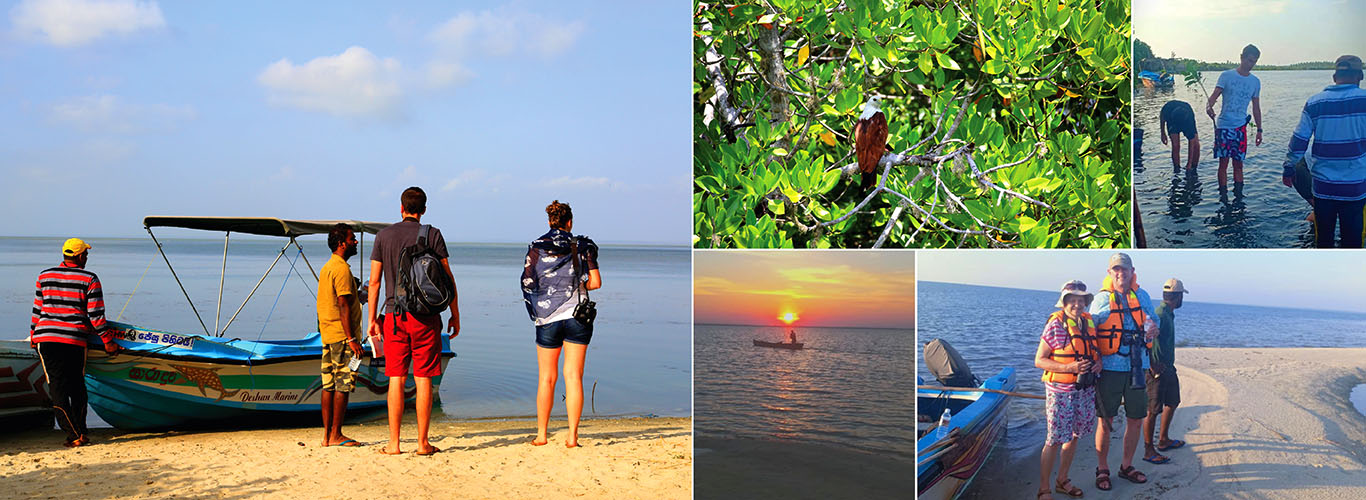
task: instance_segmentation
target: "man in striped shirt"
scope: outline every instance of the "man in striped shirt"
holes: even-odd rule
[[[1363,210],[1366,206],[1366,91],[1359,87],[1363,78],[1362,61],[1358,56],[1345,55],[1337,59],[1333,85],[1308,99],[1300,121],[1291,138],[1287,158],[1283,166],[1283,184],[1294,187],[1295,164],[1310,152],[1315,227],[1317,247],[1334,248],[1336,225],[1341,227],[1341,246],[1345,248],[1361,248],[1363,243]],[[1313,138],[1312,153],[1308,149]]]
[[[87,395],[84,380],[87,342],[92,333],[98,334],[106,351],[112,355],[117,352],[113,331],[109,330],[104,315],[104,302],[100,282],[95,274],[84,269],[91,246],[77,238],[70,238],[63,245],[64,260],[60,265],[43,271],[37,279],[29,340],[37,351],[44,370],[57,422],[68,433],[64,446],[73,447],[89,444],[86,416]]]

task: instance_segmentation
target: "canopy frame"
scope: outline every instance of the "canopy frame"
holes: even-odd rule
[[[163,258],[206,335],[217,337],[222,337],[263,283],[291,245],[295,247],[316,281],[318,275],[297,240],[299,236],[327,233],[337,223],[344,223],[361,235],[361,249],[363,252],[363,233],[376,234],[391,224],[351,220],[289,220],[274,218],[212,217],[183,217],[149,216],[144,218],[144,226],[156,245],[158,252]],[[202,316],[198,311],[160,243],[153,231],[152,227],[174,227],[199,230],[224,231],[224,247],[216,310],[214,332],[210,333]],[[261,277],[226,323],[220,326],[229,237],[232,232],[270,236],[284,237],[288,239]],[[365,270],[362,264],[362,279]]]

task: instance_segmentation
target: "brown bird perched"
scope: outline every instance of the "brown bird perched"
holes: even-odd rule
[[[859,169],[862,174],[861,188],[866,189],[872,186],[877,178],[876,169],[880,160],[887,149],[888,129],[886,118],[880,109],[880,104],[883,99],[879,96],[872,96],[866,103],[855,125],[853,133],[856,157]]]

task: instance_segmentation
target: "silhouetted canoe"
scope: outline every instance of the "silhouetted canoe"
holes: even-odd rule
[[[754,346],[776,348],[798,350],[803,349],[803,343],[792,343],[772,342],[768,342],[757,340],[753,340]]]

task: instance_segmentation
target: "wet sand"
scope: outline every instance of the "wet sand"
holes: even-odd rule
[[[1176,352],[1182,399],[1169,433],[1171,438],[1186,440],[1186,447],[1162,452],[1172,460],[1159,466],[1142,461],[1142,440],[1134,456],[1135,467],[1149,476],[1147,484],[1133,484],[1117,476],[1122,449],[1123,417],[1117,419],[1110,450],[1113,489],[1107,493],[1094,487],[1094,471],[1097,463],[1093,435],[1081,438],[1070,475],[1088,498],[1162,498],[1311,499],[1366,498],[1366,418],[1355,410],[1348,399],[1353,386],[1366,382],[1366,349],[1276,348],[1178,348]],[[1039,464],[1037,453],[1014,461],[997,452],[973,483],[967,499],[1036,498]],[[1053,498],[1069,498],[1060,493]]]
[[[320,447],[321,428],[306,428],[184,433],[128,433],[112,429],[92,430],[93,445],[75,449],[61,448],[61,431],[36,430],[0,435],[0,496],[8,498],[145,498],[150,497],[269,498],[659,498],[686,499],[692,496],[692,443],[690,418],[585,419],[580,426],[580,449],[567,449],[563,444],[566,434],[563,417],[552,421],[550,444],[536,448],[528,444],[534,434],[534,420],[435,422],[430,432],[431,443],[444,451],[431,456],[416,456],[416,429],[410,418],[404,425],[403,456],[384,456],[379,453],[389,435],[384,420],[343,427],[344,434],[364,444],[359,447]]]

